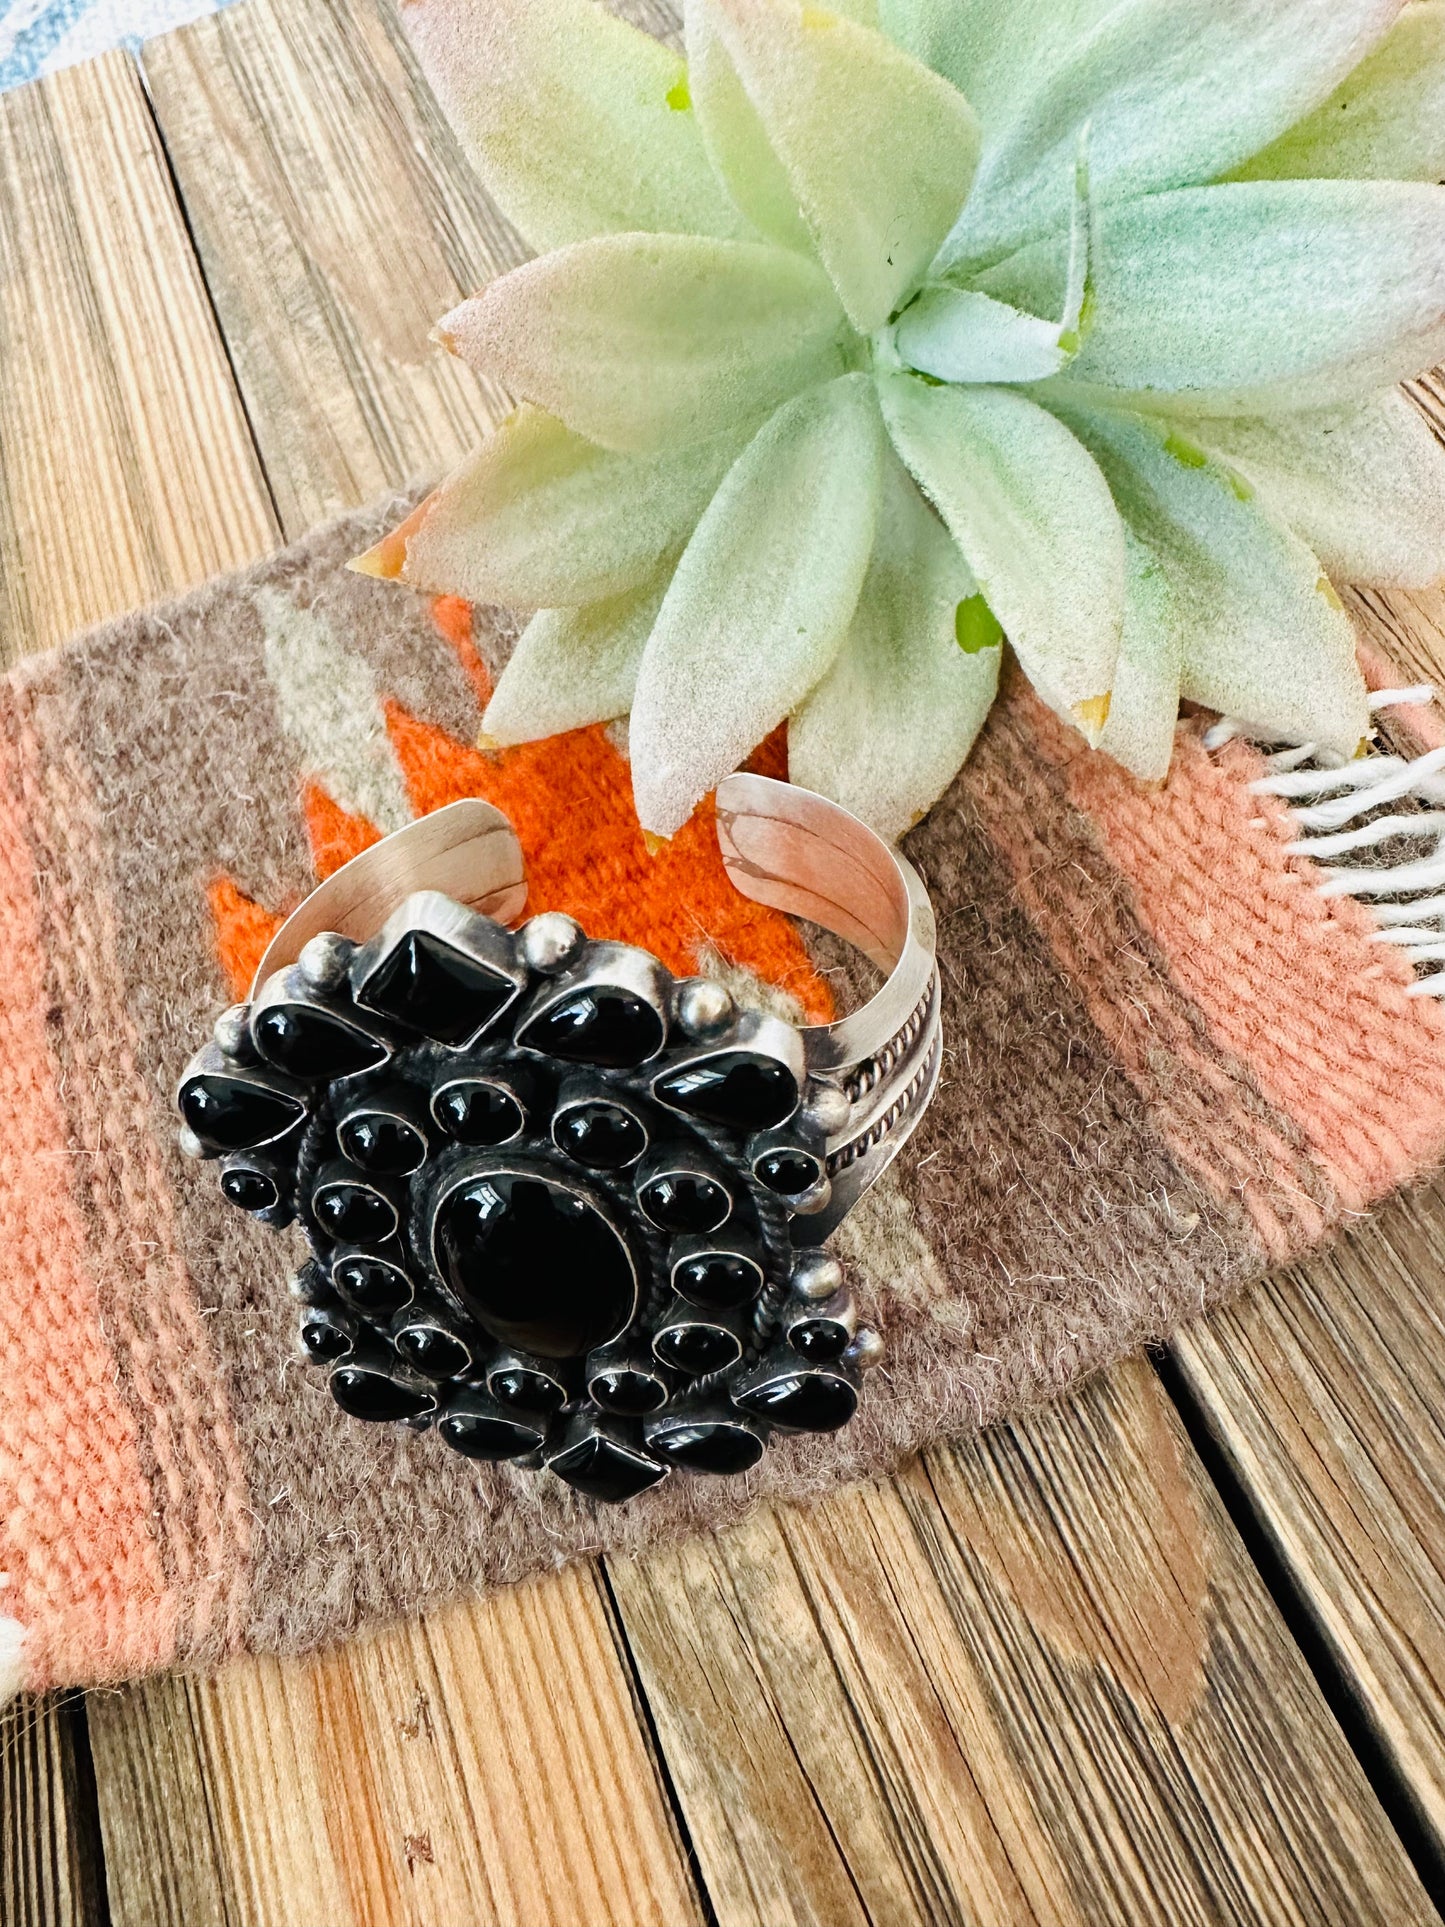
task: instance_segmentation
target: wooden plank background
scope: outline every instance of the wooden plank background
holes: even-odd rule
[[[306,1663],[238,1662],[210,1681],[172,1677],[74,1704],[12,1708],[1,1744],[0,1920],[50,1923],[545,1922],[1419,1922],[1445,1859],[1442,1352],[1443,1200],[1431,1190],[1177,1343],[1166,1376],[1205,1458],[1152,1370],[1136,1361],[1031,1422],[932,1452],[900,1478],[802,1511],[766,1512],[718,1541],[560,1577],[419,1620]],[[425,342],[433,318],[517,254],[420,86],[392,14],[373,0],[247,0],[145,49],[143,72],[120,54],[0,99],[0,621],[7,656],[265,550],[331,511],[454,460],[492,416],[499,400]],[[1377,596],[1358,607],[1414,670],[1439,673],[1445,627],[1438,599]]]

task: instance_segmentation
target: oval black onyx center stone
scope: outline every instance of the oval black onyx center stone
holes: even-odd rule
[[[500,1172],[480,1174],[447,1193],[436,1210],[432,1248],[440,1273],[484,1328],[501,1341],[549,1359],[584,1353],[624,1329],[632,1315],[637,1290],[632,1263],[623,1242],[597,1209],[578,1193],[536,1175]]]
[[[574,992],[542,1011],[526,1025],[518,1041],[529,1048],[566,1060],[620,1069],[640,1064],[660,1050],[665,1035],[663,1021],[651,1005],[631,992],[609,986],[591,986]]]
[[[659,1077],[654,1087],[656,1097],[673,1107],[722,1126],[752,1130],[778,1125],[790,1116],[798,1104],[798,1085],[787,1066],[775,1059],[743,1050],[717,1053]]]

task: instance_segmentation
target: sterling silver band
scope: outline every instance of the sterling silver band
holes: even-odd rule
[[[934,918],[926,890],[912,864],[848,811],[815,793],[761,775],[737,774],[725,779],[716,792],[717,833],[726,873],[741,895],[816,924],[856,947],[887,979],[862,1007],[830,1024],[798,1027],[808,1071],[838,1086],[848,1101],[847,1114],[825,1139],[832,1196],[824,1209],[795,1223],[795,1242],[820,1245],[896,1156],[924,1114],[937,1086],[942,1054]],[[277,930],[256,973],[253,996],[274,973],[295,962],[309,939],[329,930],[362,943],[375,935],[400,903],[417,891],[435,890],[509,927],[522,920],[528,895],[523,852],[508,818],[488,802],[468,798],[419,819],[362,852],[320,885]]]

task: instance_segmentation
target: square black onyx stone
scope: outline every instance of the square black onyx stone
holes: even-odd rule
[[[460,1044],[493,1021],[517,994],[514,983],[426,932],[409,931],[358,990],[357,1002],[403,1027],[446,1044]]]
[[[667,1466],[603,1432],[592,1431],[584,1433],[548,1460],[550,1470],[579,1492],[605,1503],[620,1503],[644,1491],[666,1475]]]

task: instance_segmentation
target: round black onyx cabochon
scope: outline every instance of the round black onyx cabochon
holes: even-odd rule
[[[635,1162],[647,1147],[647,1134],[640,1120],[627,1110],[613,1103],[599,1099],[572,1104],[557,1117],[554,1124],[554,1138],[560,1148],[580,1163],[596,1169],[619,1170]]]
[[[477,1147],[495,1147],[507,1142],[521,1132],[525,1121],[521,1107],[512,1093],[498,1085],[481,1079],[457,1079],[444,1085],[433,1100],[433,1113],[441,1128],[459,1143]]]
[[[625,1328],[632,1315],[636,1296],[635,1268],[623,1240],[591,1202],[579,1193],[543,1176],[526,1172],[484,1171],[459,1181],[443,1195],[435,1214],[432,1236],[434,1257],[442,1276],[480,1324],[500,1341],[551,1360],[587,1352]]]

